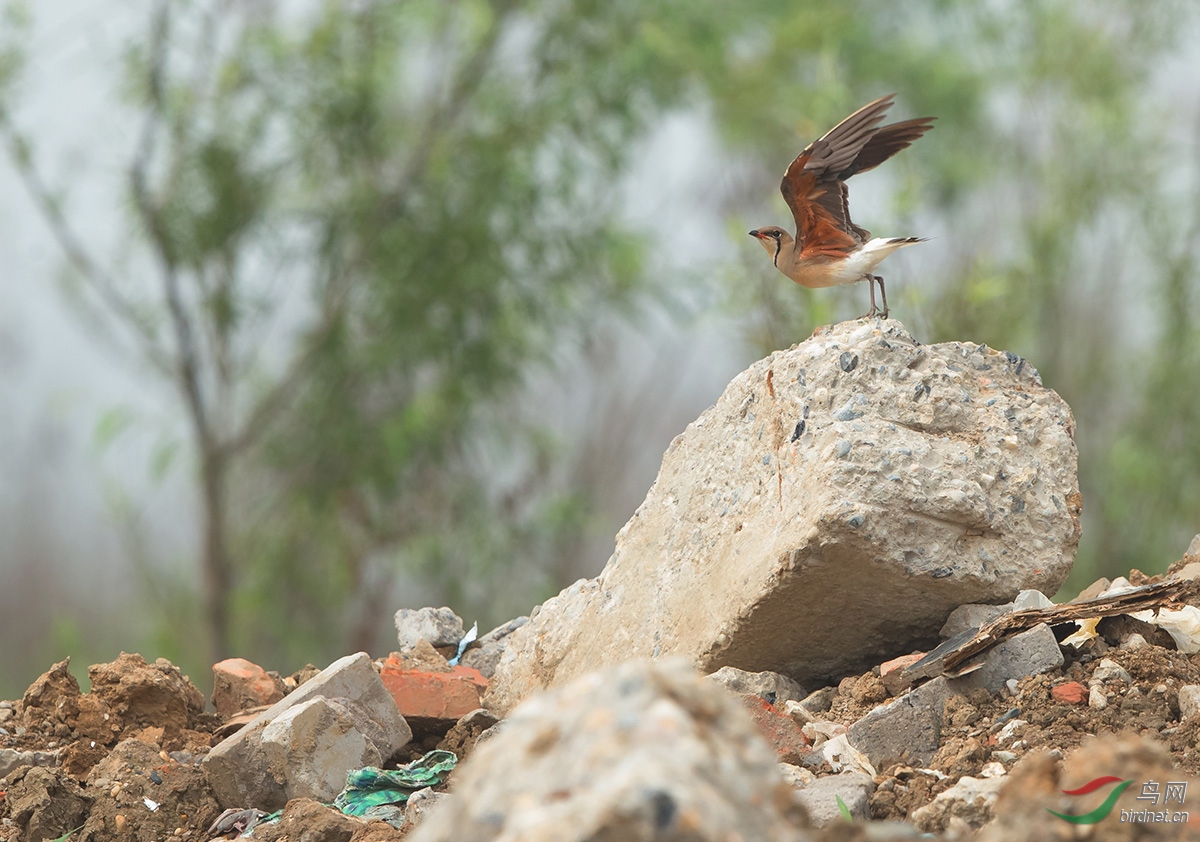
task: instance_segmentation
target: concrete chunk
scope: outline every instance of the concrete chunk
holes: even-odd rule
[[[415,647],[419,641],[424,640],[435,647],[444,647],[457,646],[465,634],[462,620],[448,607],[437,608],[426,607],[419,609],[401,609],[396,612],[394,622],[401,652]]]
[[[534,840],[581,842],[588,840],[755,840],[759,842],[800,842],[806,838],[794,789],[782,779],[775,758],[736,699],[691,669],[681,658],[661,662],[635,661],[583,677],[559,689],[531,697],[505,720],[498,734],[478,747],[456,772],[452,793],[424,818],[411,837],[411,842]]]
[[[732,667],[723,667],[708,676],[711,680],[738,694],[755,694],[771,704],[781,709],[786,701],[798,701],[804,698],[806,693],[800,685],[788,677],[769,671],[763,671],[752,673]]]
[[[282,807],[291,796],[288,770],[278,765],[288,741],[279,735],[284,725],[272,732],[273,748],[264,747],[264,731],[287,711],[318,698],[335,701],[352,720],[352,727],[374,747],[378,755],[385,760],[410,741],[413,735],[365,652],[339,659],[212,749],[203,761],[211,785],[221,807],[253,807],[270,812]],[[347,721],[340,712],[322,720],[319,706],[312,709],[318,720],[336,728]],[[311,720],[293,715],[282,721],[311,725]]]
[[[925,765],[931,760],[939,747],[945,702],[953,693],[946,679],[938,676],[902,696],[876,708],[853,724],[849,730],[849,741],[857,749],[865,754],[878,770],[895,761],[903,761]]]
[[[820,329],[807,341],[759,361],[734,379],[717,402],[673,441],[645,501],[617,536],[614,553],[598,578],[573,585],[541,606],[526,625],[512,633],[489,686],[486,707],[503,714],[530,693],[631,658],[683,655],[705,673],[728,665],[752,672],[770,670],[816,686],[934,643],[947,614],[964,603],[1001,603],[1030,588],[1053,593],[1068,575],[1079,538],[1081,506],[1071,410],[1021,357],[966,342],[920,345],[895,320],[846,322]]]
[[[262,731],[261,746],[272,771],[279,776],[289,799],[310,798],[327,803],[333,800],[345,785],[347,772],[366,766],[382,766],[385,760],[379,749],[356,725],[362,718],[351,711],[347,705],[319,696],[290,708],[271,721]]]
[[[821,777],[799,789],[798,798],[807,810],[814,825],[820,827],[843,819],[837,800],[840,796],[853,817],[864,819],[870,819],[869,800],[875,789],[875,783],[871,776],[862,772],[845,772],[840,774]]]

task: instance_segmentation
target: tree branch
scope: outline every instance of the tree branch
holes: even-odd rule
[[[144,223],[161,265],[163,292],[174,334],[176,347],[175,372],[183,391],[203,460],[212,458],[216,441],[201,381],[200,365],[191,318],[184,303],[174,245],[170,233],[166,228],[161,209],[151,194],[148,173],[156,155],[159,132],[165,120],[165,91],[170,30],[170,0],[161,0],[154,16],[151,37],[151,51],[148,64],[149,102],[130,172],[130,183],[135,205]]]

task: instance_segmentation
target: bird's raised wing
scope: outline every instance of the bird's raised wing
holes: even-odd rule
[[[844,181],[855,174],[873,169],[886,160],[907,147],[931,128],[936,117],[923,117],[892,124],[879,128],[863,147],[850,166],[839,174],[839,178]]]
[[[794,217],[801,259],[842,256],[869,237],[869,233],[852,222],[849,213],[845,180],[855,173],[871,169],[906,147],[930,128],[933,118],[919,118],[879,128],[879,124],[893,103],[895,94],[878,99],[864,106],[843,120],[823,136],[806,147],[788,167],[781,183],[781,191]]]

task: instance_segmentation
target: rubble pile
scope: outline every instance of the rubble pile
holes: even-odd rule
[[[1190,810],[1200,769],[1200,536],[1165,574],[1098,581],[1069,603],[1049,602],[1074,560],[1080,515],[1071,412],[1021,358],[966,343],[921,347],[894,320],[836,325],[751,367],[670,449],[647,500],[619,535],[614,556],[597,579],[578,582],[532,612],[480,636],[447,608],[401,609],[395,616],[398,650],[380,659],[361,652],[284,677],[241,658],[216,663],[210,700],[171,663],[128,654],[90,668],[91,690],[84,694],[64,659],[36,680],[19,700],[0,702],[0,840],[303,840],[309,842],[544,840],[765,840],[827,842],[909,840],[1168,840],[1200,838],[1200,810]]]

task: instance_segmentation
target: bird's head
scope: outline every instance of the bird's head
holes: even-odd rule
[[[749,235],[757,239],[774,261],[782,248],[789,246],[793,243],[793,238],[787,231],[775,226],[769,226],[750,231]]]

